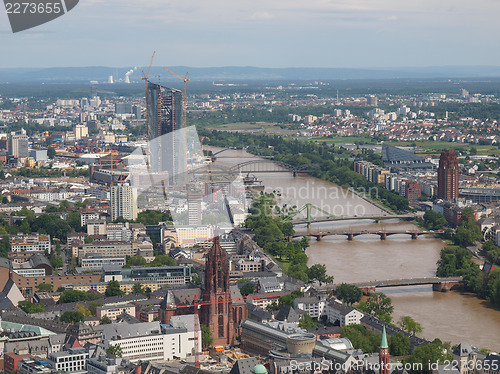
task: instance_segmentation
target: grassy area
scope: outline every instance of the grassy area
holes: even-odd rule
[[[280,126],[274,123],[254,122],[242,122],[240,123],[220,124],[216,124],[208,126],[207,125],[207,129],[211,130],[230,131],[252,132],[259,131],[275,131],[282,130]]]
[[[344,137],[322,138],[317,138],[307,139],[310,141],[321,143],[333,144],[344,143],[349,144],[353,144],[357,142],[363,142],[367,144],[376,144],[377,142],[373,139],[368,137],[354,136],[346,136],[348,137]]]
[[[414,143],[417,145],[417,153],[424,153],[426,154],[440,152],[446,149],[453,149],[461,151],[469,152],[471,147],[476,147],[478,155],[500,155],[500,150],[497,146],[485,145],[474,145],[466,143],[460,143],[440,141],[419,141],[415,142],[386,142],[388,144],[396,146],[410,146]]]
[[[273,258],[279,265],[285,274],[287,272],[290,265],[290,261],[282,259],[283,260],[280,260],[277,258],[273,256],[272,256]]]

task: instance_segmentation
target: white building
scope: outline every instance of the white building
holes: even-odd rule
[[[347,306],[337,301],[331,301],[326,307],[326,314],[330,323],[335,323],[339,321],[341,327],[353,324],[359,324],[364,315],[363,313],[352,307]]]
[[[179,325],[176,327],[166,325],[162,325],[156,320],[155,322],[150,322],[131,324],[112,324],[96,326],[103,334],[103,339],[106,347],[114,345],[119,345],[122,350],[122,358],[134,362],[141,360],[152,361],[158,361],[178,359],[185,359],[186,357],[194,355],[194,331],[190,331],[187,327]],[[201,332],[198,340],[201,341]]]
[[[52,368],[58,371],[65,372],[74,372],[85,371],[87,366],[87,360],[89,355],[84,348],[69,348],[68,351],[63,351],[50,353],[48,358]]]
[[[326,305],[326,296],[318,295],[316,296],[302,297],[294,299],[294,309],[299,309],[303,311],[313,318],[319,318],[325,314]]]
[[[121,184],[123,185],[112,186],[111,189],[110,207],[111,211],[111,219],[112,221],[116,220],[120,216],[128,220],[135,220],[138,214],[137,207],[137,189],[125,184]]]
[[[46,251],[51,252],[51,248],[50,235],[42,234],[34,233],[36,234],[28,234],[26,235],[20,234],[10,237],[11,251],[19,252],[22,251]]]

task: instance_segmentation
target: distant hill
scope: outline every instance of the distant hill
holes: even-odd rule
[[[453,78],[491,78],[500,77],[500,67],[494,66],[444,66],[413,68],[409,67],[395,68],[360,69],[352,68],[270,68],[248,67],[222,67],[200,68],[181,66],[169,67],[183,77],[187,70],[192,80],[203,81],[214,81],[219,82],[253,80],[331,80],[354,79],[427,79],[438,78],[442,79]],[[91,67],[27,68],[0,68],[0,83],[33,82],[61,83],[66,82],[88,82],[92,80],[103,82],[107,81],[110,75],[117,82],[124,79],[127,72],[131,68],[119,68],[97,66]],[[170,82],[179,80],[160,67],[153,67],[150,77],[161,75],[161,81]],[[145,67],[139,67],[130,76],[131,81],[139,82]]]

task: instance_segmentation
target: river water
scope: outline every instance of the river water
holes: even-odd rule
[[[399,234],[382,241],[378,235],[367,234],[356,237],[353,241],[346,240],[345,236],[328,236],[319,241],[312,239],[311,244],[307,251],[310,265],[317,263],[325,264],[329,274],[335,276],[335,283],[435,276],[436,266],[440,251],[444,245],[442,241],[431,237],[421,236],[415,241],[405,234]],[[474,346],[500,351],[500,312],[491,308],[488,303],[473,296],[455,291],[445,293],[433,292],[431,286],[418,287],[388,288],[379,290],[390,296],[394,306],[393,321],[397,322],[401,316],[409,315],[422,324],[424,330],[421,336],[431,340],[438,337],[455,345],[465,340]],[[279,191],[281,203],[290,206],[295,205],[299,208],[310,202],[327,213],[339,216],[384,216],[384,211],[361,198],[346,191],[334,184],[304,175],[293,177],[291,173],[258,173],[254,174],[262,181],[267,191]],[[394,230],[400,232],[417,229],[412,224],[396,220],[382,221],[378,222],[354,219],[347,221],[313,224],[310,231],[367,231]],[[240,150],[228,150],[221,154],[216,163],[227,166],[258,158]],[[307,232],[306,226],[298,226],[296,232]],[[324,212],[316,212],[313,208],[312,215],[324,216]]]

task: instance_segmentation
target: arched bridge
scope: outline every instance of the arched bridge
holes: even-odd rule
[[[400,287],[422,285],[432,285],[434,291],[445,292],[449,291],[454,286],[464,283],[463,277],[433,277],[429,278],[420,278],[398,279],[379,281],[352,283],[350,283],[362,289],[365,295],[375,292],[377,288],[390,287]]]
[[[235,174],[242,173],[267,173],[292,172],[293,176],[300,172],[309,172],[308,168],[312,165],[294,166],[290,164],[278,161],[272,161],[264,160],[258,159],[260,160],[254,160],[248,161],[234,165],[229,169],[231,173]]]
[[[297,232],[294,235],[287,238],[289,241],[296,237],[304,237],[302,236],[314,237],[317,241],[321,241],[323,237],[328,236],[332,236],[337,235],[342,236],[346,236],[347,240],[353,240],[357,236],[369,234],[375,235],[379,235],[381,240],[386,240],[388,236],[394,235],[405,234],[410,235],[412,239],[418,239],[419,236],[424,235],[433,235],[438,234],[440,235],[444,233],[444,231],[431,231],[409,230],[401,231],[393,230],[388,231],[384,230],[364,230],[362,231],[327,231],[307,232],[303,233]]]

